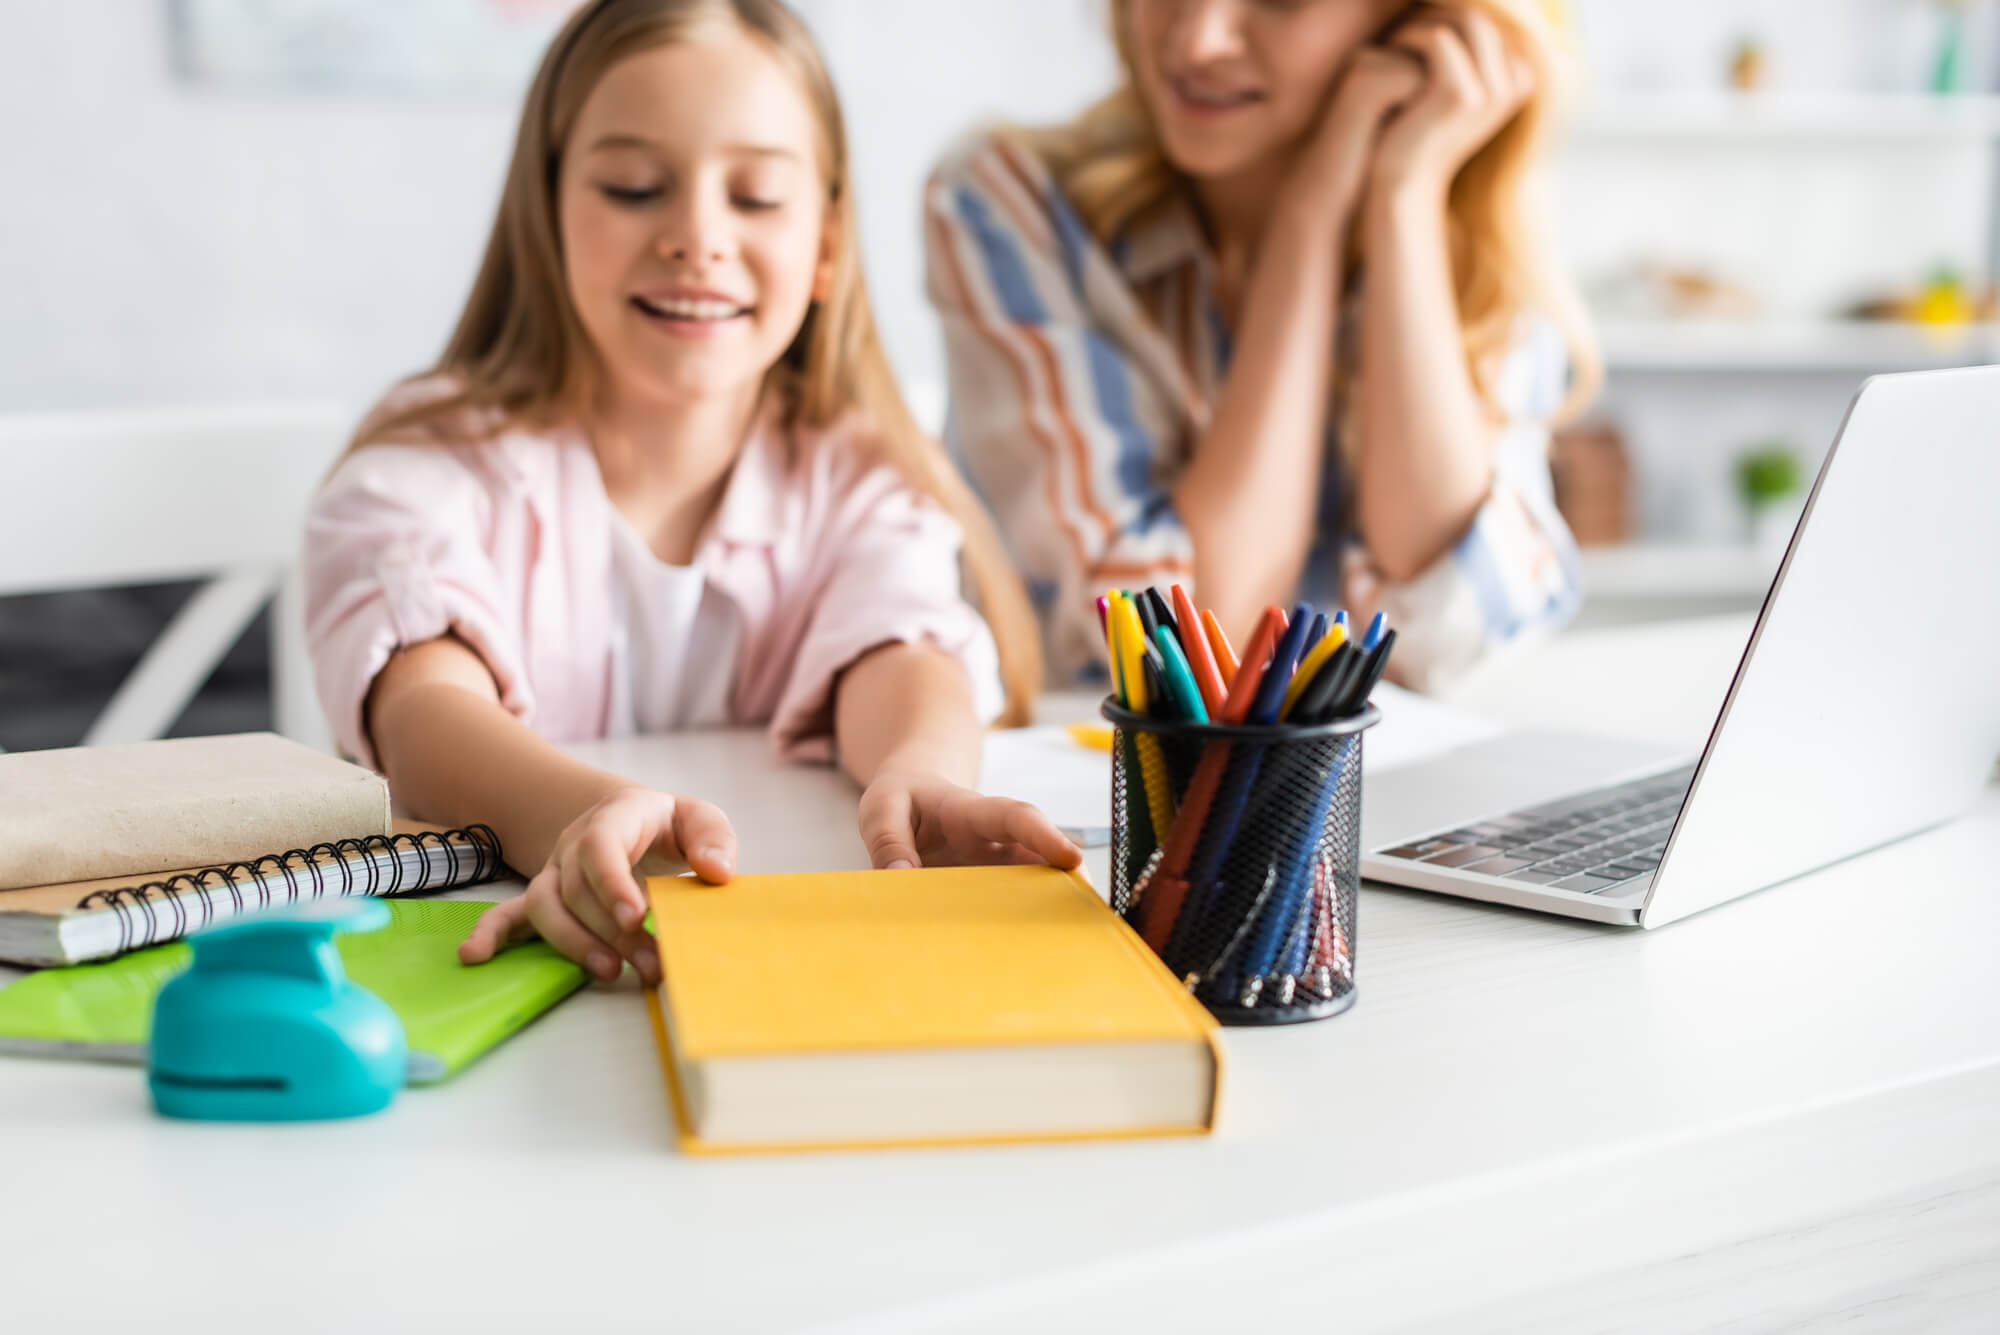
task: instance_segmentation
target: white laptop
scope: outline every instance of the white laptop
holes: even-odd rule
[[[1872,377],[1861,386],[1824,461],[1701,755],[1680,758],[1643,745],[1546,733],[1512,733],[1369,778],[1362,810],[1365,878],[1617,924],[1661,925],[1949,820],[1973,803],[2000,755],[2000,366]]]

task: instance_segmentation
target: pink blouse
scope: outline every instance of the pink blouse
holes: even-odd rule
[[[487,662],[506,708],[552,742],[593,739],[631,732],[628,646],[612,568],[615,513],[588,441],[581,433],[508,430],[475,444],[380,443],[352,452],[329,479],[308,514],[305,554],[307,632],[321,701],[340,747],[366,764],[377,763],[361,724],[371,682],[395,650],[454,631]],[[709,665],[730,678],[729,714],[736,724],[766,723],[781,752],[798,759],[832,759],[832,688],[838,673],[872,648],[894,642],[929,643],[957,657],[969,675],[981,718],[991,721],[1002,706],[996,650],[986,625],[961,594],[957,523],[884,464],[872,460],[853,421],[820,431],[785,428],[767,420],[747,440],[695,559],[738,618],[733,661]],[[377,412],[394,412],[446,388],[433,380],[399,388]]]

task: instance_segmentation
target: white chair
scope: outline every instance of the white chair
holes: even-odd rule
[[[356,418],[351,411],[332,404],[283,404],[77,413],[0,414],[0,596],[202,578],[207,580],[159,635],[89,729],[86,745],[134,741],[163,736],[265,603],[275,598],[272,621],[272,688],[276,730],[324,750],[330,747],[306,657],[296,569],[304,515],[311,496],[338,456]]]

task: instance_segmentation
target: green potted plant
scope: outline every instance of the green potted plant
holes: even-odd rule
[[[1782,549],[1789,540],[1803,501],[1803,470],[1797,450],[1789,441],[1774,439],[1754,445],[1738,456],[1736,463],[1736,482],[1748,516],[1751,543],[1757,547]]]

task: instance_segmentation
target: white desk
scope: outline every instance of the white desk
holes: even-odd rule
[[[499,1329],[1235,1330],[1772,1328],[1806,1317],[1852,1329],[1991,1329],[2000,1316],[2000,900],[2000,791],[1964,822],[1649,935],[1383,889],[1364,895],[1358,945],[1360,1005],[1336,1020],[1276,1031],[1230,1031],[1229,1100],[1220,1132],[1204,1140],[699,1161],[676,1155],[644,1008],[631,984],[579,995],[446,1087],[408,1092],[386,1115],[345,1124],[257,1127],[176,1124],[152,1117],[136,1071],[23,1061],[0,1063],[0,1322],[25,1331],[75,1325],[216,1330]],[[746,871],[860,863],[850,789],[831,772],[773,771],[760,738],[712,733],[589,748],[595,757],[644,779],[716,796],[741,824]],[[1638,715],[1614,702],[1677,644],[1690,678],[1725,672],[1743,624],[1578,636],[1472,686],[1470,698],[1507,689],[1517,715],[1612,720],[1658,736],[1700,731],[1699,681],[1670,690],[1658,672]]]

